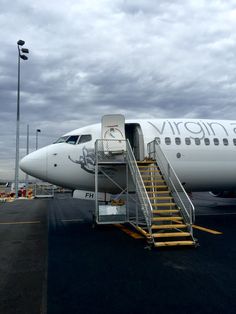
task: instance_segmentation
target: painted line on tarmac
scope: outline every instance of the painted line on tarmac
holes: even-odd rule
[[[234,213],[216,213],[202,214],[198,214],[195,216],[217,216],[232,215],[236,215],[235,211]]]
[[[223,234],[222,232],[215,230],[203,227],[196,225],[192,225],[193,228],[203,231],[213,234],[217,234],[218,235]],[[178,223],[182,223],[181,222],[177,221],[174,221],[178,224]]]
[[[114,226],[115,226],[121,230],[128,235],[135,239],[143,239],[144,237],[138,233],[137,233],[133,231],[132,231],[124,226],[123,226],[120,224],[114,224]]]
[[[218,235],[223,234],[222,232],[215,230],[203,227],[196,225],[192,225],[193,228],[203,231],[213,234],[217,234]]]
[[[83,219],[63,219],[60,221],[65,222],[82,222],[85,220]]]
[[[40,221],[21,221],[17,222],[0,222],[0,225],[11,225],[26,224],[38,224],[42,222]]]

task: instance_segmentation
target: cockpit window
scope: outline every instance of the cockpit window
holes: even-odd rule
[[[79,137],[78,135],[73,135],[69,136],[69,138],[65,141],[69,144],[71,144],[75,145],[76,144]]]
[[[66,141],[68,138],[68,136],[64,136],[60,137],[56,142],[55,140],[54,144],[57,143],[62,143],[66,142]]]
[[[87,135],[81,135],[78,143],[79,144],[91,141],[92,140],[92,136],[89,134]]]
[[[79,144],[88,142],[92,140],[92,138],[91,134],[86,134],[88,135],[69,135],[60,137],[55,143],[65,143],[76,145],[74,144]]]

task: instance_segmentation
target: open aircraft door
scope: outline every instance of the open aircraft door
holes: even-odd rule
[[[123,115],[119,114],[115,114],[111,115],[104,115],[102,118],[102,131],[103,147],[105,152],[109,153],[118,154],[122,153],[126,151],[125,130],[125,118]]]

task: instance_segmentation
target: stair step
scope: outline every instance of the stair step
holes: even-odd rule
[[[176,204],[171,202],[172,203],[152,203],[151,205],[155,207],[159,207],[157,206],[162,207],[167,207],[176,206]]]
[[[158,242],[154,243],[154,246],[157,247],[175,246],[193,246],[195,245],[194,241],[168,241],[166,242]]]
[[[153,169],[154,170],[147,168],[149,169],[139,169],[140,171],[140,173],[144,173],[148,172],[155,173],[160,173],[160,170],[156,169],[157,168]]]
[[[170,191],[171,190],[164,190],[166,191],[161,190],[163,191],[147,191],[147,194],[167,194],[168,193],[169,195]]]
[[[161,179],[150,179],[148,180],[144,179],[143,182],[146,183],[150,182],[151,183],[157,183],[157,182],[161,183],[165,183],[165,180]]]
[[[152,225],[151,229],[155,230],[159,229],[157,230],[166,229],[178,229],[187,228],[187,225],[183,224],[167,224],[165,225]]]
[[[168,188],[168,186],[166,185],[156,185],[158,186],[154,185],[148,185],[150,186],[145,185],[145,188],[150,188],[148,189],[153,188]]]
[[[160,169],[159,168],[159,167],[157,163],[156,162],[152,162],[152,163],[146,166],[143,166],[143,164],[140,164],[139,167],[144,167],[157,169],[156,168]]]
[[[155,161],[137,161],[138,166],[140,167],[140,165],[148,165],[155,164]]]
[[[169,216],[171,217],[154,217],[153,216],[152,221],[178,221],[183,220],[183,218],[178,216],[171,216],[173,217]]]
[[[137,161],[137,163],[139,166],[140,167],[152,167],[150,166],[151,164],[153,168],[156,168],[157,166],[156,162],[153,160],[149,160],[151,161]],[[142,166],[145,165],[147,166]]]
[[[145,175],[141,174],[141,175],[143,179],[143,181],[152,182],[158,180],[158,181],[161,180],[161,182],[165,182],[165,181],[162,176],[153,176],[155,175],[151,176],[149,173],[149,175]]]
[[[150,176],[148,177],[152,176],[153,177],[158,176],[159,177],[160,176],[160,172],[158,171],[159,172],[154,171],[156,172],[152,171],[144,170],[143,171],[139,170],[143,178],[144,177]]]
[[[156,210],[156,209],[152,211],[153,214],[157,214],[168,213],[178,213],[179,211],[179,209],[168,209]]]
[[[156,233],[152,234],[154,238],[160,238],[175,237],[187,237],[192,235],[188,232],[167,232],[169,233],[165,232],[167,233]]]
[[[170,200],[174,198],[172,196],[160,197],[162,196],[157,196],[155,197],[149,197],[150,200],[161,200],[159,201],[166,200]]]

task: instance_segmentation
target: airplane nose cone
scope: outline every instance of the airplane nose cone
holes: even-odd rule
[[[47,179],[47,148],[43,148],[29,154],[22,159],[21,158],[20,165],[20,169],[26,173],[32,176],[40,179],[45,180]]]

